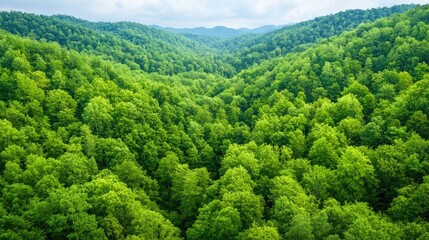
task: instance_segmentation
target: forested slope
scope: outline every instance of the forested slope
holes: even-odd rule
[[[226,48],[234,52],[231,62],[237,70],[245,69],[264,60],[271,59],[275,57],[283,56],[293,51],[298,51],[308,46],[299,46],[305,44],[313,44],[321,39],[339,35],[345,31],[354,29],[362,23],[371,22],[381,18],[390,16],[396,13],[402,13],[415,7],[415,5],[399,5],[388,8],[377,8],[366,10],[350,10],[317,18],[307,21],[283,27],[284,28],[259,36],[245,36],[242,38],[238,37],[227,41],[223,44]]]
[[[314,44],[319,40],[330,37],[339,35],[345,31],[354,29],[360,24],[374,21],[380,18],[387,17],[396,13],[402,13],[415,7],[417,5],[401,5],[397,6],[364,10],[348,10],[334,14],[317,18],[307,21],[295,24],[287,25],[277,30],[273,30],[266,34],[245,34],[235,37],[224,39],[216,37],[206,36],[202,36],[194,34],[183,34],[188,38],[194,41],[205,45],[222,52],[224,59],[233,66],[238,72],[262,61],[285,55],[294,51],[296,52],[304,50]]]
[[[319,39],[338,35],[357,26],[363,22],[368,22],[413,8],[416,5],[403,5],[390,8],[385,8],[365,10],[350,10],[332,15],[319,18],[283,28],[264,35],[245,34],[240,37],[225,39],[207,36],[200,36],[192,34],[183,36],[169,33],[165,31],[139,24],[127,22],[111,23],[102,22],[98,23],[91,22],[64,15],[56,15],[51,17],[17,12],[0,12],[0,28],[18,35],[38,40],[45,40],[49,42],[56,42],[65,47],[81,52],[101,56],[105,59],[123,63],[134,69],[139,69],[150,73],[154,72],[171,75],[191,71],[201,71],[230,77],[241,70],[265,60],[284,55],[294,50],[298,51],[307,47],[301,44],[313,44]]]
[[[100,56],[105,59],[123,63],[134,69],[141,69],[147,72],[156,72],[170,75],[194,70],[227,75],[232,75],[235,71],[232,66],[215,58],[215,52],[211,49],[184,37],[138,24],[125,22],[113,23],[94,23],[66,16],[56,16],[52,17],[16,12],[0,12],[0,28],[15,34],[38,40],[45,40],[49,42],[56,42],[65,47],[78,51]]]
[[[172,76],[157,73],[149,74],[120,63],[113,56],[110,62],[87,51],[77,52],[58,44],[24,38],[0,30],[0,239],[321,239],[427,239],[429,235],[429,119],[429,6],[422,6],[402,14],[364,24],[339,36],[322,40],[305,50],[267,61],[244,70],[230,79],[193,70]],[[117,35],[126,30],[107,30]]]

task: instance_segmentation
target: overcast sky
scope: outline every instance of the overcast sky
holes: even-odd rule
[[[264,25],[274,24],[278,25],[298,22],[349,9],[364,9],[412,3],[421,4],[428,4],[429,0],[0,0],[0,10],[16,10],[47,15],[60,14],[65,14],[92,21],[132,21],[150,25],[153,24],[174,27],[195,27],[199,26],[210,27],[221,25],[235,28],[246,27],[252,28]]]

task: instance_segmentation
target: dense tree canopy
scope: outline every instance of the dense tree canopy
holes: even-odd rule
[[[14,12],[0,13],[0,78],[0,239],[330,239],[427,239],[429,229],[429,6],[419,6],[406,12],[370,22],[378,17],[407,10],[409,5],[390,9],[345,12],[327,18],[350,21],[329,33],[308,33],[309,38],[319,39],[317,43],[292,35],[311,23],[314,31],[326,27],[326,18],[321,18],[286,29],[281,39],[298,38],[295,50],[287,49],[264,58],[264,50],[254,52],[258,64],[234,74],[236,70],[222,60],[232,56],[222,51],[216,58],[210,48],[182,37],[130,23],[93,23],[63,16],[46,17]],[[313,42],[312,46],[298,45]]]

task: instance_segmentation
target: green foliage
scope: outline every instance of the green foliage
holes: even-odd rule
[[[383,8],[367,10],[351,10],[328,16],[315,18],[316,19],[284,27],[283,28],[261,36],[253,37],[245,36],[230,40],[225,43],[228,48],[236,51],[233,64],[238,69],[245,69],[251,66],[255,63],[259,63],[267,59],[271,59],[279,56],[283,56],[291,52],[300,51],[307,48],[321,39],[328,38],[339,34],[345,31],[354,29],[361,23],[371,22],[383,17],[387,17],[395,13],[402,13],[414,7],[413,5],[403,5],[390,8]],[[242,47],[243,41],[245,47]],[[334,54],[331,51],[329,55]]]
[[[189,239],[200,239],[204,238],[211,239],[218,239],[233,238],[238,235],[242,224],[240,220],[240,215],[237,209],[230,206],[225,206],[225,204],[218,200],[216,200],[204,206],[204,207],[199,210],[199,215],[192,227],[187,230],[187,235]]]
[[[253,226],[239,235],[239,239],[244,240],[277,240],[281,239],[279,234],[276,228],[268,226],[263,226],[253,225]]]
[[[0,27],[5,30],[24,37],[51,42],[56,42],[62,46],[80,52],[84,52],[100,56],[107,60],[112,60],[127,65],[132,69],[139,69],[149,72],[156,72],[169,75],[191,71],[202,71],[230,76],[236,71],[232,66],[220,60],[215,50],[181,36],[169,33],[139,24],[126,22],[116,23],[93,23],[67,16],[58,15],[51,17],[15,12],[0,12]],[[14,70],[29,71],[32,66],[26,59],[15,53],[9,56],[11,66]],[[38,57],[33,65],[38,70],[43,70],[48,64],[43,57]],[[72,59],[71,64],[76,65],[81,63],[79,59]]]
[[[429,178],[426,176],[423,181],[423,183],[418,186],[409,186],[399,189],[399,196],[393,200],[391,208],[389,210],[390,215],[391,213],[392,218],[397,219],[407,220],[411,221],[419,217],[427,220],[427,202],[429,182]]]
[[[336,179],[335,183],[338,184],[336,191],[336,195],[338,200],[348,202],[367,200],[370,196],[370,190],[377,186],[377,180],[375,177],[375,171],[368,157],[367,157],[358,150],[352,147],[348,147],[342,156],[339,161],[337,166],[336,175]]]
[[[429,155],[429,90],[428,6],[419,6],[403,14],[390,14],[405,11],[413,5],[363,11],[349,11],[294,25],[257,38],[249,37],[210,43],[205,46],[188,39],[133,23],[93,23],[64,16],[47,17],[15,12],[0,12],[0,25],[10,33],[0,30],[0,239],[331,239],[424,239],[428,237]],[[231,64],[242,70],[237,75]],[[213,45],[223,50],[216,54]],[[391,16],[370,23],[383,16]]]

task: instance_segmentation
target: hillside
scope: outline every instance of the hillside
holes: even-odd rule
[[[319,17],[315,19],[300,23],[283,27],[283,28],[258,37],[240,39],[239,37],[226,42],[226,48],[231,50],[235,53],[231,62],[237,70],[241,70],[267,59],[271,59],[275,57],[282,56],[293,51],[298,51],[303,48],[306,48],[305,44],[313,44],[322,39],[338,35],[345,31],[355,28],[362,23],[375,21],[377,19],[390,16],[396,13],[401,13],[415,7],[415,5],[401,5],[388,8],[383,8],[364,10],[349,10],[327,16]]]
[[[149,73],[153,72],[170,75],[191,71],[200,71],[231,77],[241,70],[261,61],[286,54],[295,49],[299,51],[299,46],[303,44],[312,44],[319,39],[337,35],[356,26],[362,22],[367,22],[412,8],[415,5],[403,5],[388,8],[365,10],[351,10],[293,25],[263,35],[247,34],[226,39],[200,34],[186,33],[182,36],[139,24],[127,22],[111,23],[104,22],[98,23],[91,22],[64,15],[47,16],[15,12],[0,12],[0,28],[15,34],[37,40],[45,40],[49,42],[56,42],[67,48],[93,55],[101,56],[106,60],[114,61],[128,65],[131,69],[140,69]],[[212,29],[229,32],[236,30],[223,28]]]
[[[133,46],[141,50],[148,46],[160,46],[142,53],[158,53],[173,46],[182,46],[168,53],[180,63],[168,61],[172,69],[182,65],[190,48],[189,64],[202,64],[207,59],[217,66],[210,47],[190,44],[192,40],[132,23],[92,23],[65,16],[47,17],[13,12],[0,14],[0,21],[7,30],[0,31],[0,239],[294,239],[428,239],[429,228],[429,6],[425,5],[365,24],[355,23],[355,28],[337,32],[333,37],[311,36],[317,41],[297,51],[289,51],[256,64],[228,77],[218,67],[208,71],[203,68],[173,72],[152,71],[132,65],[134,55],[123,46]],[[219,52],[219,59],[230,57],[230,53]],[[74,32],[61,38],[60,30]]]
[[[155,72],[170,75],[194,70],[227,75],[232,75],[235,71],[230,65],[216,59],[214,51],[202,45],[183,37],[158,30],[139,24],[123,22],[117,23],[94,23],[66,16],[59,16],[52,17],[16,12],[0,12],[0,28],[15,34],[38,40],[45,40],[49,42],[56,42],[65,47],[81,52],[101,56],[105,59],[125,64],[134,69],[140,69],[150,73]]]

